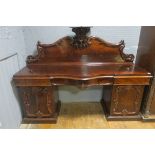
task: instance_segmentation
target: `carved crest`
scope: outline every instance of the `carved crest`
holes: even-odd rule
[[[76,34],[73,38],[73,39],[72,43],[71,43],[73,47],[81,49],[84,48],[88,47],[91,43],[89,39],[88,35],[90,32],[90,27],[72,27],[72,31]]]
[[[26,63],[29,64],[37,61],[42,57],[44,57],[44,49],[40,46],[40,42],[38,40],[37,45],[37,52],[39,52],[35,55],[31,55],[27,56]]]

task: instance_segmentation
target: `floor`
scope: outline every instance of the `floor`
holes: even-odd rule
[[[155,128],[155,122],[151,122],[133,121],[107,121],[103,113],[103,111],[101,105],[98,103],[63,103],[61,107],[60,113],[57,124],[21,124],[21,128],[23,129],[27,128],[28,129],[82,129],[108,129],[132,129],[139,128],[137,129],[145,128],[149,128],[147,129],[154,128]]]

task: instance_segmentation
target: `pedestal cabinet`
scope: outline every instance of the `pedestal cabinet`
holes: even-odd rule
[[[103,92],[102,99],[101,104],[102,102],[103,107],[106,111],[107,117],[109,119],[124,119],[131,118],[129,119],[135,118],[133,119],[137,118],[137,119],[141,118],[140,114],[140,110],[141,102],[143,94],[144,86],[139,86],[131,85],[125,86],[121,85],[119,86],[113,86],[103,87]]]
[[[41,86],[43,87],[21,87],[20,86],[19,91],[23,105],[23,122],[28,123],[32,123],[34,120],[40,122],[56,122],[57,117],[58,115],[60,104],[58,98],[58,96],[57,87],[53,88],[52,86],[50,87],[45,87]]]

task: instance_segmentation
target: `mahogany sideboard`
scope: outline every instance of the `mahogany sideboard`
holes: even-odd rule
[[[42,44],[38,41],[37,48],[37,53],[33,55],[28,56],[26,61],[27,65],[13,76],[13,80],[19,91],[19,95],[21,98],[21,103],[23,110],[23,122],[28,123],[56,123],[60,108],[60,104],[58,92],[58,87],[61,85],[72,85],[84,88],[94,86],[103,86],[103,91],[101,101],[107,120],[141,119],[141,103],[144,89],[150,85],[151,73],[133,63],[134,59],[134,55],[130,54],[125,54],[123,50],[125,46],[124,40],[117,44],[109,43],[100,38],[89,36],[90,27],[73,27],[72,30],[76,34],[73,36],[68,36],[60,39],[52,44]]]

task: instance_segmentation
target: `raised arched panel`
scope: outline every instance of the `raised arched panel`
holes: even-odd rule
[[[139,113],[140,105],[142,97],[143,91],[144,86],[136,86],[130,85],[128,86],[114,86],[113,91],[112,103],[111,112],[112,115],[118,115],[122,116],[135,115]]]
[[[38,42],[37,46],[37,50],[38,54],[36,55],[32,55],[27,57],[27,63],[28,65],[33,64],[33,62],[37,63],[41,63],[64,62],[83,62],[83,61],[92,63],[97,61],[98,62],[133,62],[134,58],[134,54],[125,54],[123,51],[125,45],[124,41],[121,41],[117,44],[115,44],[107,42],[100,38],[88,35],[90,30],[90,27],[76,27],[78,28],[73,28],[72,31],[76,33],[75,36],[67,36],[60,39],[54,43],[50,44],[43,44],[39,42]]]

